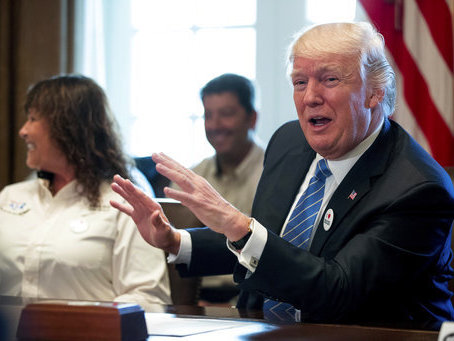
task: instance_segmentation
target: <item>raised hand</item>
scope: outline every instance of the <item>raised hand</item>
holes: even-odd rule
[[[115,175],[114,180],[111,186],[113,190],[125,199],[130,205],[111,200],[110,203],[113,207],[130,216],[134,221],[137,226],[140,233],[147,243],[152,245],[170,253],[177,254],[180,246],[180,234],[171,226],[160,205],[149,197],[139,189],[129,180],[125,180],[120,175]]]
[[[211,229],[217,232],[222,233],[230,240],[234,241],[243,237],[248,231],[249,218],[234,207],[228,202],[202,177],[196,174],[191,170],[184,167],[169,157],[162,153],[151,155],[156,164],[157,171],[177,184],[182,191],[166,187],[164,190],[165,196],[178,200],[185,206],[189,208],[197,217],[202,222]]]

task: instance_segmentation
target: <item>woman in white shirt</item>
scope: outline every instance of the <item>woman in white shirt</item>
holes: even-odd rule
[[[92,80],[82,76],[68,75],[56,77],[39,82],[28,91],[25,109],[28,119],[19,132],[27,145],[27,166],[38,171],[38,178],[6,186],[0,193],[0,295],[45,298],[129,302],[133,302],[145,305],[149,303],[171,304],[168,276],[164,253],[150,246],[142,239],[130,217],[110,207],[109,200],[119,197],[109,186],[114,173],[127,177],[130,166],[122,150],[119,138],[115,131],[115,121],[109,112],[107,100],[103,90]]]

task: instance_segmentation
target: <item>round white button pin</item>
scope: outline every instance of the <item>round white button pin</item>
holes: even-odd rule
[[[86,221],[82,219],[76,219],[78,220],[73,220],[70,224],[71,230],[75,233],[80,233],[84,232],[88,229],[88,225]]]
[[[330,228],[332,224],[334,217],[334,213],[332,209],[328,209],[325,214],[323,221],[323,226],[325,231],[328,231]]]

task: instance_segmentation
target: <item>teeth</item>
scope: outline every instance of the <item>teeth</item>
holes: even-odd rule
[[[226,139],[228,135],[229,134],[223,133],[214,133],[216,134],[212,134],[213,141],[214,140],[219,141],[219,140],[221,141]]]
[[[32,143],[27,143],[26,145],[28,150],[34,150],[35,149],[35,145]]]
[[[323,125],[330,121],[331,120],[323,117],[315,117],[310,119],[310,122],[315,125]]]

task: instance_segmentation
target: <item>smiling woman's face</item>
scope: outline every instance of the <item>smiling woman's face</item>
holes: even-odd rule
[[[315,59],[303,57],[295,57],[291,76],[294,89],[294,100],[301,127],[310,146],[318,153],[328,159],[338,159],[354,148],[377,128],[381,122],[379,115],[372,115],[372,108],[376,105],[376,101],[371,101],[373,95],[368,96],[366,86],[360,76],[358,68],[348,56],[331,55],[324,58]]]
[[[62,165],[66,163],[66,159],[64,155],[51,138],[49,125],[45,118],[41,117],[37,111],[33,109],[30,109],[28,114],[27,120],[19,131],[20,138],[23,138],[27,146],[27,156],[26,163],[29,168],[39,170],[43,170],[55,173]]]

